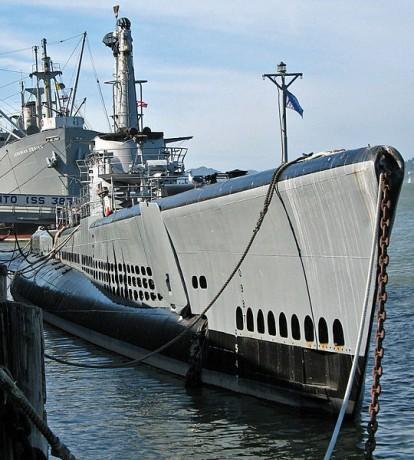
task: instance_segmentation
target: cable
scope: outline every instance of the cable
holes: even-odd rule
[[[63,460],[76,460],[74,456],[63,442],[52,432],[47,424],[37,413],[30,402],[25,395],[16,384],[8,368],[0,367],[0,386],[10,397],[12,402],[19,407],[35,426],[44,437],[52,448],[52,455]]]
[[[301,160],[301,158],[284,163],[274,170],[267,192],[262,209],[260,212],[259,217],[253,230],[253,233],[242,254],[239,260],[221,288],[200,314],[192,319],[185,329],[172,339],[156,349],[146,354],[142,357],[125,363],[102,365],[87,364],[64,360],[45,353],[45,357],[60,363],[68,365],[86,368],[103,369],[109,369],[135,367],[137,365],[168,348],[179,340],[185,335],[202,319],[204,320],[205,315],[217,301],[233,278],[237,272],[248,254],[253,243],[261,227],[268,210],[274,194],[277,182],[282,172],[289,166]]]
[[[334,450],[342,423],[348,404],[354,380],[356,370],[358,362],[367,311],[372,274],[375,258],[375,252],[378,242],[378,236],[381,213],[382,184],[383,180],[383,173],[381,173],[379,183],[379,188],[377,200],[375,225],[373,235],[369,262],[369,266],[364,299],[355,352],[351,369],[343,401],[332,436],[323,460],[329,460]]]
[[[104,110],[107,121],[108,122],[109,132],[113,131],[112,130],[109,117],[108,114],[103,96],[102,90],[100,84],[100,83],[95,66],[92,53],[91,50],[88,37],[86,37],[86,42],[94,74],[98,88],[98,90],[103,108]]]
[[[24,182],[23,183],[19,183],[14,189],[9,192],[9,193],[13,193],[14,192],[18,189],[25,185],[36,177],[45,170],[47,169],[47,166],[44,166],[32,176]],[[13,170],[15,169],[14,167]]]
[[[315,344],[316,342],[316,349],[319,350],[319,337],[317,333],[313,308],[312,302],[308,280],[303,260],[302,255],[301,249],[290,217],[283,199],[282,198],[278,186],[276,186],[276,193],[281,203],[286,215],[288,222],[290,228],[294,239],[298,254],[302,269],[306,288],[313,325],[314,335],[316,339]]]

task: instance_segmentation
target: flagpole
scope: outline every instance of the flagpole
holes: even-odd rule
[[[287,130],[286,112],[287,100],[287,87],[285,83],[285,76],[282,72],[281,78],[282,84],[282,137],[283,141],[282,148],[282,163],[286,163],[288,160],[288,153]]]
[[[273,74],[263,74],[263,79],[267,78],[275,84],[282,93],[282,111],[281,115],[282,147],[282,155],[281,162],[284,163],[288,162],[288,152],[287,129],[287,122],[286,115],[287,99],[288,89],[292,84],[298,77],[303,77],[303,73],[286,73],[286,63],[280,62],[277,67],[277,73]],[[293,77],[287,84],[286,82],[286,77]],[[281,80],[281,84],[276,80],[279,76]]]

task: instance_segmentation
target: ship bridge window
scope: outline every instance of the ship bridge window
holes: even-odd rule
[[[326,321],[324,318],[320,318],[318,325],[318,329],[319,341],[321,344],[327,344],[329,340],[328,337],[328,330]]]
[[[206,278],[203,274],[201,277],[200,275],[199,284],[201,289],[207,289],[207,283]]]
[[[281,337],[286,338],[287,338],[288,335],[287,322],[285,314],[282,311],[279,316],[279,329]]]
[[[314,327],[312,319],[308,316],[306,316],[304,324],[305,340],[309,342],[313,342],[314,340]]]
[[[247,313],[247,319],[246,317],[247,327],[248,331],[253,332],[254,332],[254,321],[253,314],[251,308],[248,308]]]
[[[258,311],[257,320],[257,328],[258,332],[263,334],[265,331],[264,316],[262,310],[260,310]]]
[[[341,322],[337,319],[336,318],[333,324],[333,337],[335,346],[343,346],[344,344],[344,337],[343,330]]]
[[[243,315],[241,307],[237,307],[236,312],[236,326],[238,330],[243,330],[244,326],[243,317]]]
[[[293,313],[291,320],[291,326],[292,336],[294,340],[300,340],[301,336],[300,331],[300,327],[298,317],[294,314]]]
[[[269,311],[267,316],[268,330],[269,335],[276,336],[276,325],[274,315],[272,311]]]

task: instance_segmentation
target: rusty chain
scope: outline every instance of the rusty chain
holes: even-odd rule
[[[387,173],[382,173],[380,183],[382,196],[381,203],[381,214],[378,244],[377,288],[377,296],[376,300],[377,308],[377,328],[375,336],[374,364],[373,369],[373,382],[371,388],[371,401],[369,405],[369,413],[370,417],[367,428],[368,434],[368,438],[365,444],[365,459],[371,459],[376,446],[375,434],[378,428],[377,416],[380,410],[379,399],[382,390],[380,380],[383,373],[382,360],[384,353],[383,342],[385,335],[384,323],[386,319],[386,313],[385,306],[387,298],[386,286],[388,281],[387,267],[389,262],[388,249],[390,237],[390,217],[391,201],[389,197],[390,187]]]

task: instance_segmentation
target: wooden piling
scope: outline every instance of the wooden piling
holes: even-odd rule
[[[6,265],[4,264],[0,264],[0,302],[3,302],[7,300],[7,280],[8,270]]]
[[[46,398],[46,391],[44,367],[42,313],[39,308],[15,302],[6,301],[3,289],[5,276],[4,266],[0,266],[0,323],[0,365],[8,369],[17,385],[23,392],[30,402],[37,413],[42,419],[46,420],[44,405]],[[47,445],[44,438],[27,418],[15,407],[10,399],[0,391],[0,459],[15,460],[19,458],[33,458],[22,456],[22,449],[32,450],[39,459],[47,457]]]

